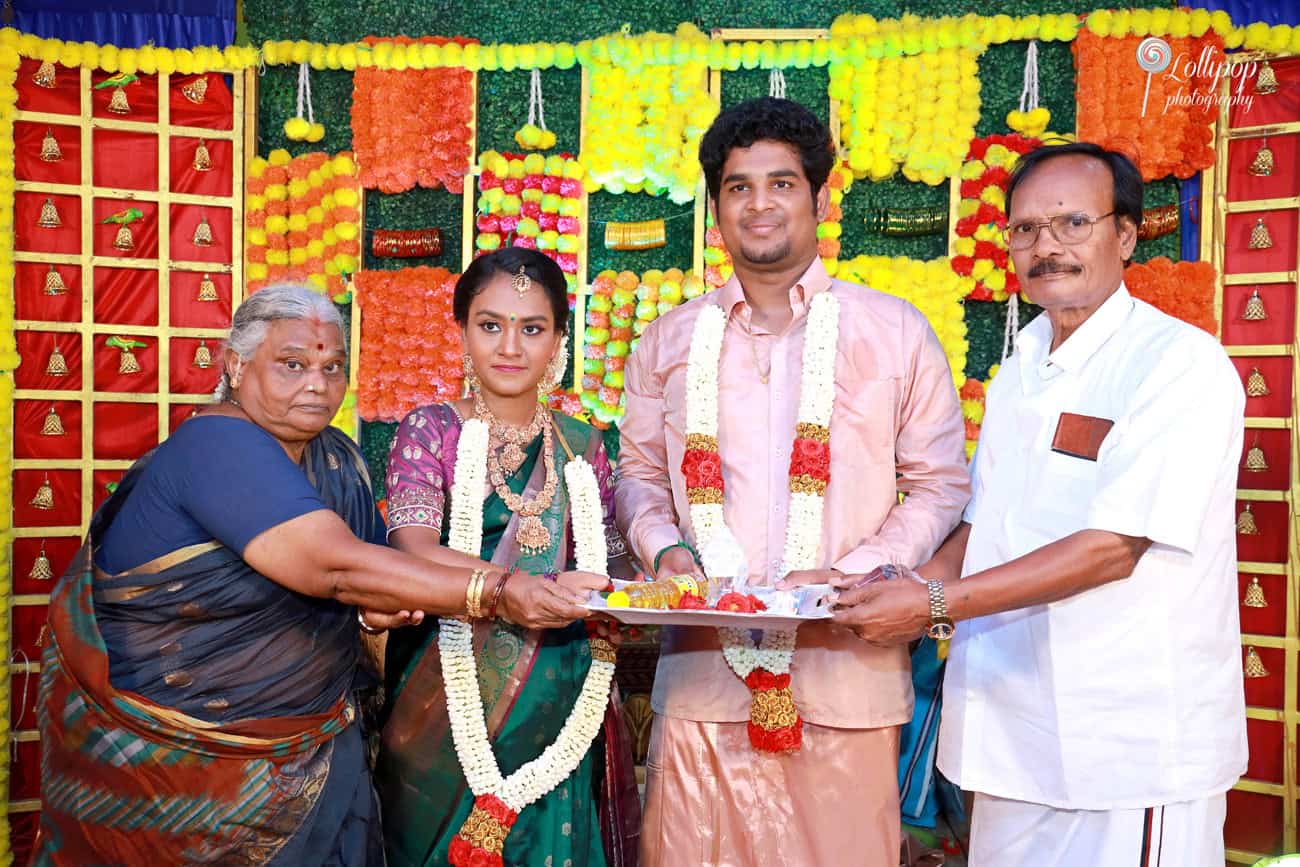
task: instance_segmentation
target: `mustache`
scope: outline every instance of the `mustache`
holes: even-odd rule
[[[1031,267],[1027,275],[1029,278],[1033,278],[1052,273],[1080,273],[1082,269],[1079,266],[1048,259],[1050,260],[1043,260]]]

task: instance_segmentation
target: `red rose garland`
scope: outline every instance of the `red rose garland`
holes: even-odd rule
[[[504,842],[519,815],[494,795],[487,794],[476,797],[471,813],[449,845],[448,861],[456,867],[504,867],[503,854]]]

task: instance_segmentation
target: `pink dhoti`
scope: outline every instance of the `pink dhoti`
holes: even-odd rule
[[[900,847],[900,821],[897,773],[900,728],[838,729],[804,723],[802,748],[794,753],[778,755],[758,752],[750,744],[745,723],[698,722],[656,715],[647,760],[647,790],[641,841],[641,864],[646,867],[815,867],[822,865],[854,865],[858,867],[898,867]]]

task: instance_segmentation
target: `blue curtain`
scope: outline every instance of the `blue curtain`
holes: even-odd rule
[[[1200,213],[1202,184],[1200,174],[1195,174],[1189,179],[1179,182],[1179,197],[1180,259],[1186,261],[1197,261],[1200,257],[1200,237],[1203,227]]]
[[[156,47],[187,48],[203,45],[227,46],[235,40],[236,0],[65,0],[4,0],[4,6],[13,10],[13,27],[44,37],[133,47],[152,42]]]
[[[1186,5],[1211,10],[1222,10],[1227,11],[1236,24],[1246,24],[1261,21],[1272,25],[1281,24],[1300,25],[1300,4],[1293,0],[1186,0]]]

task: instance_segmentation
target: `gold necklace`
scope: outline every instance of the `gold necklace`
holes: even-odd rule
[[[554,450],[551,427],[548,423],[540,430],[543,438],[542,454],[545,470],[545,481],[543,487],[530,501],[510,490],[506,483],[507,474],[498,455],[490,448],[488,454],[488,476],[491,484],[508,509],[522,519],[515,537],[522,554],[529,557],[547,550],[551,544],[551,534],[538,516],[551,505],[557,489],[558,481],[554,460]],[[498,423],[494,416],[483,407],[487,414],[481,416],[489,422],[490,427]]]
[[[475,415],[489,421],[490,433],[491,437],[503,444],[499,451],[498,458],[507,475],[511,475],[517,471],[525,461],[527,447],[542,431],[547,419],[547,412],[544,406],[538,402],[533,417],[525,427],[515,427],[501,422],[492,414],[479,390],[474,390],[474,407]]]
[[[757,348],[757,340],[752,330],[752,323],[746,325],[745,329],[749,339],[749,343],[752,357],[755,368],[761,383],[767,386],[771,372],[771,360],[769,357],[769,365],[766,373],[763,372],[760,361]]]

